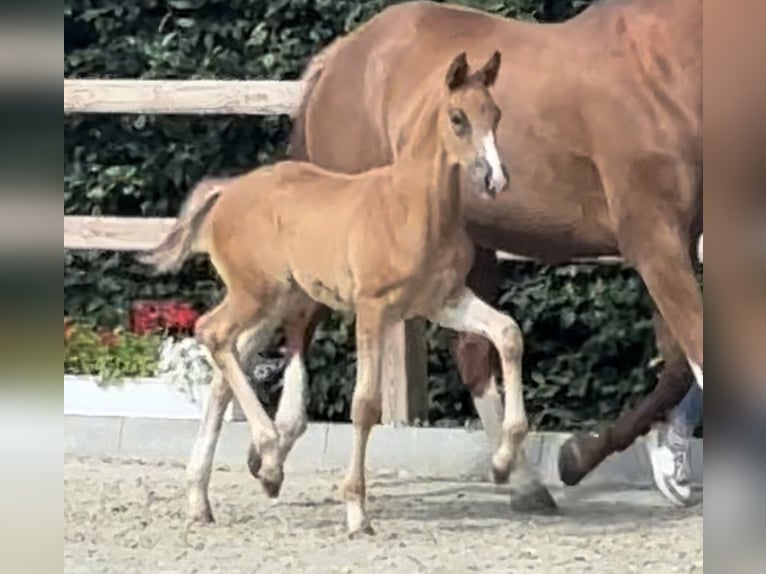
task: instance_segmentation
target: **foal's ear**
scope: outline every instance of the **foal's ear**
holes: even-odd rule
[[[464,84],[468,76],[469,69],[467,61],[466,53],[462,52],[452,62],[448,70],[445,78],[447,87],[451,90],[455,90]]]
[[[501,55],[500,51],[495,51],[491,57],[483,67],[475,73],[476,78],[488,88],[494,85],[498,75],[501,62]]]

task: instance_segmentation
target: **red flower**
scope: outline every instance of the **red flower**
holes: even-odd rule
[[[133,304],[130,314],[130,330],[137,334],[166,331],[177,332],[188,334],[193,333],[194,327],[199,315],[188,302],[174,301],[138,301]]]

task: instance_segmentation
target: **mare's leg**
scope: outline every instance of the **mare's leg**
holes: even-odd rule
[[[701,183],[701,174],[691,167],[661,156],[632,160],[619,157],[600,167],[611,214],[616,224],[618,244],[623,255],[639,272],[653,300],[690,366],[698,385],[703,387],[703,314],[702,295],[695,276],[690,255],[692,214],[695,210],[695,202]]]
[[[382,412],[381,378],[382,374],[383,318],[376,307],[358,306],[356,321],[357,369],[357,379],[352,401],[351,416],[354,432],[352,454],[348,470],[342,486],[343,495],[346,505],[348,531],[350,535],[374,533],[365,509],[366,498],[365,467],[367,444],[372,427],[379,422]]]
[[[464,288],[458,296],[430,319],[443,327],[459,331],[465,331],[484,336],[492,341],[500,356],[505,393],[505,405],[500,444],[493,456],[492,462],[493,472],[498,482],[505,481],[512,470],[517,471],[512,478],[515,491],[512,501],[517,495],[524,502],[519,509],[528,510],[545,510],[555,508],[555,502],[536,474],[527,460],[522,444],[528,430],[528,424],[523,399],[521,359],[523,352],[523,340],[520,328],[512,318],[496,310],[480,299],[469,288]]]
[[[214,361],[239,402],[250,426],[251,436],[262,461],[259,475],[263,488],[270,497],[277,496],[283,480],[282,462],[279,456],[277,430],[257,397],[240,365],[237,350],[237,342],[244,336],[256,338],[264,347],[268,342],[280,317],[278,312],[281,302],[272,297],[259,300],[252,297],[250,291],[236,290],[231,287],[223,303],[211,313],[201,319],[197,329],[197,339],[209,349]],[[255,333],[248,335],[247,331],[252,329]],[[252,293],[259,292],[253,288]]]
[[[690,388],[693,375],[684,353],[655,305],[654,314],[654,327],[658,350],[664,361],[664,366],[659,376],[657,384],[650,394],[636,407],[621,414],[614,424],[594,432],[579,432],[569,438],[559,451],[559,475],[564,483],[571,486],[577,484],[607,457],[615,452],[625,450],[641,435],[647,433],[653,423],[670,409],[677,408],[682,399],[692,393]],[[701,264],[703,259],[702,233],[694,246],[697,258]],[[680,487],[673,489],[676,493],[691,491]],[[674,502],[682,501],[679,496],[674,496]]]
[[[613,424],[596,431],[578,432],[568,439],[560,449],[558,463],[560,477],[566,485],[572,486],[577,484],[606,458],[613,453],[627,449],[638,437],[648,432],[655,421],[679,403],[690,388],[692,377],[691,370],[681,349],[670,332],[667,325],[659,313],[655,309],[654,316],[654,326],[658,349],[664,361],[664,365],[655,388],[636,407],[622,413]]]
[[[503,402],[498,390],[493,366],[497,361],[496,350],[488,339],[482,335],[464,331],[457,333],[456,340],[451,350],[463,383],[468,387],[476,410],[479,416],[493,452],[499,448],[502,434]],[[489,250],[476,246],[474,265],[467,279],[467,284],[474,293],[485,301],[495,301],[500,282],[499,266],[494,251]]]
[[[305,357],[317,326],[329,313],[328,308],[312,300],[301,292],[295,294],[295,299],[291,302],[283,324],[285,334],[286,366],[283,375],[283,386],[275,419],[275,424],[279,434],[281,459],[284,462],[297,439],[304,433],[307,425],[306,404],[308,392],[308,378],[305,363]],[[248,466],[253,476],[259,477],[261,461],[257,450],[251,442],[248,455]]]

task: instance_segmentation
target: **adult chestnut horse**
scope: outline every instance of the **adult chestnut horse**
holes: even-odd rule
[[[655,333],[666,366],[654,391],[634,410],[625,414],[606,432],[577,435],[561,453],[560,468],[564,482],[574,484],[612,452],[626,448],[639,435],[647,431],[657,415],[677,403],[689,388],[692,370],[700,386],[703,379],[703,302],[692,268],[693,239],[702,231],[702,81],[701,66],[702,0],[618,0],[602,2],[561,24],[540,24],[516,21],[461,7],[425,2],[410,2],[389,7],[355,31],[328,46],[311,61],[304,75],[306,90],[295,116],[290,155],[338,171],[354,173],[391,163],[410,139],[412,122],[426,102],[422,79],[428,70],[445,65],[456,49],[465,50],[480,62],[499,46],[506,62],[496,82],[496,98],[505,115],[497,136],[501,157],[508,170],[512,192],[491,203],[478,202],[470,192],[463,195],[468,232],[479,248],[469,285],[486,300],[493,301],[500,280],[494,250],[510,251],[557,264],[577,257],[620,254],[642,276],[655,305]],[[468,385],[486,428],[499,428],[501,405],[491,367],[489,341],[476,336],[461,336],[455,354],[463,382]],[[295,308],[285,324],[292,361],[299,363],[323,310],[320,306]]]

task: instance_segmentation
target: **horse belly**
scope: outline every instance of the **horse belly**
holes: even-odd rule
[[[484,247],[553,262],[565,261],[573,257],[612,254],[617,248],[614,230],[598,173],[589,161],[573,157],[564,149],[551,151],[549,144],[534,142],[531,137],[519,142],[506,138],[500,142],[502,155],[509,172],[510,189],[490,201],[478,196],[467,182],[462,186],[464,214],[467,230],[472,239]]]

